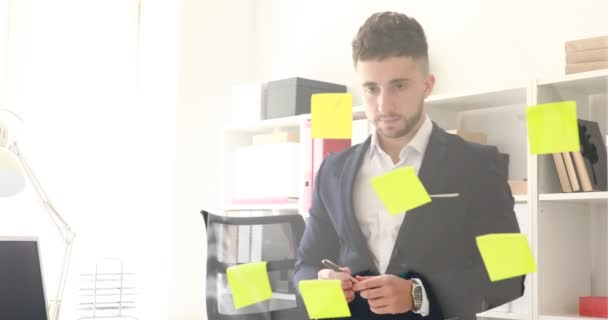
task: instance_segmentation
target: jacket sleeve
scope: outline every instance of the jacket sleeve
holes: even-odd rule
[[[326,175],[331,174],[328,170],[327,161],[323,161],[321,166],[314,181],[312,201],[308,220],[301,240],[297,252],[294,277],[294,284],[299,293],[298,283],[300,280],[313,279],[317,279],[318,271],[323,268],[321,262],[322,259],[329,259],[337,262],[338,254],[338,237],[329,216],[323,201],[322,193],[325,192],[323,182]],[[335,192],[338,190],[330,190],[326,192]]]
[[[500,163],[499,154],[496,147],[484,149],[478,176],[471,189],[473,198],[467,220],[471,229],[471,234],[474,238],[481,235],[492,233],[519,233],[520,231],[514,210],[514,200],[506,180],[507,178],[501,171],[499,167]],[[484,311],[511,301],[523,295],[525,275],[500,281],[491,282],[488,275],[478,250],[476,250],[473,258],[475,269],[479,270],[478,283],[478,288],[481,299],[481,307]]]

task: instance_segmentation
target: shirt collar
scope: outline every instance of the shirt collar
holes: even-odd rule
[[[400,154],[400,160],[403,160],[406,153],[408,149],[412,149],[420,154],[424,155],[429,142],[433,127],[432,122],[426,114],[424,114],[425,119],[422,125],[419,129],[416,134],[408,144],[401,149]],[[376,152],[384,152],[380,147],[378,139],[378,134],[376,129],[372,134],[370,147],[369,152],[369,156],[371,160]]]

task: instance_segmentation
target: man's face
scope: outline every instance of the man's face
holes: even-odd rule
[[[411,57],[398,56],[400,57],[391,57],[381,60],[357,61],[356,70],[362,88],[362,92],[366,115],[376,128],[379,135],[388,138],[398,138],[406,136],[416,129],[422,121],[424,112],[424,99],[431,93],[434,83],[434,76],[426,73],[421,61],[416,60]]]

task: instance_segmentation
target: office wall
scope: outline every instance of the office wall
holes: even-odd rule
[[[360,26],[371,13],[384,10],[399,11],[415,17],[424,27],[428,38],[432,71],[437,75],[436,93],[447,92],[466,92],[523,85],[530,79],[537,76],[546,77],[564,74],[564,55],[563,42],[568,39],[608,34],[608,25],[605,14],[608,10],[608,2],[600,0],[564,1],[539,0],[489,1],[470,0],[456,1],[411,1],[389,0],[367,1],[327,1],[261,0],[256,2],[257,27],[255,75],[257,79],[264,81],[294,76],[312,77],[346,84],[355,93],[355,103],[360,103],[351,61],[351,41]]]
[[[211,1],[182,0],[181,17],[181,69],[177,121],[176,205],[173,270],[173,279],[170,293],[170,319],[204,319],[205,232],[198,212],[202,209],[218,210],[220,206],[220,172],[221,128],[230,111],[230,85],[247,80],[265,81],[294,76],[300,76],[344,83],[355,93],[355,104],[360,102],[350,59],[350,42],[358,28],[371,13],[382,10],[396,10],[411,14],[423,24],[429,40],[432,68],[438,79],[435,92],[465,92],[522,85],[535,76],[551,76],[563,74],[563,42],[567,39],[608,34],[608,24],[603,13],[608,11],[608,2],[602,0],[562,1],[536,0],[532,1],[520,0],[496,2],[467,0],[461,1],[395,1],[245,0]]]
[[[169,294],[170,304],[170,319],[206,319],[204,306],[205,244],[206,236],[200,210],[205,209],[215,212],[220,209],[220,171],[221,127],[229,112],[230,88],[234,82],[252,80],[253,68],[254,1],[237,0],[213,1],[183,0],[181,11],[181,68],[177,112],[176,207],[174,237],[173,277]]]

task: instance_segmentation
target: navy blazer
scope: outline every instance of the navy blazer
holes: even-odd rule
[[[386,274],[402,275],[408,273],[422,280],[430,302],[431,312],[425,319],[442,319],[446,318],[475,319],[475,314],[506,303],[523,295],[524,276],[495,282],[490,281],[476,245],[475,236],[491,233],[520,233],[513,207],[514,201],[504,173],[500,168],[502,162],[496,147],[467,142],[455,135],[449,134],[434,124],[419,173],[419,177],[429,194],[459,193],[455,198],[433,198],[432,202],[407,212],[396,240]],[[341,265],[350,267],[354,274],[375,275],[379,273],[373,261],[371,252],[356,219],[353,202],[353,188],[356,175],[371,141],[369,137],[366,141],[326,158],[319,169],[315,181],[309,219],[298,249],[294,278],[295,284],[304,279],[316,279],[318,271],[323,268],[320,261],[327,258]],[[398,315],[376,315],[370,311],[366,300],[357,295],[355,300],[349,304],[353,319],[423,319],[420,315],[410,312]]]

